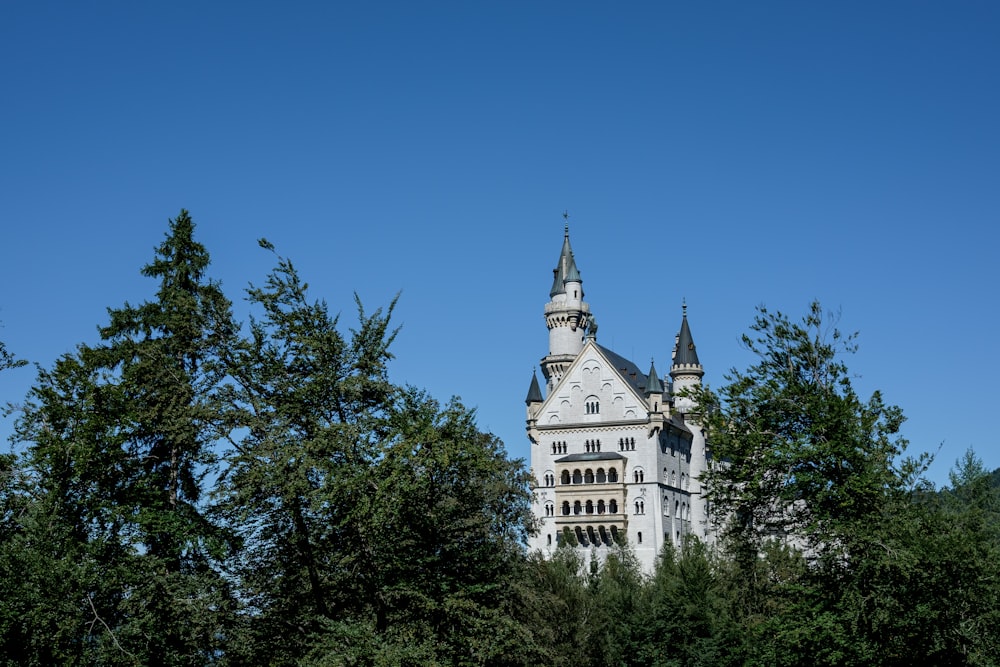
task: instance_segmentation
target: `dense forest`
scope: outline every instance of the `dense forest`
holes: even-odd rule
[[[698,392],[715,462],[704,481],[720,526],[712,545],[692,539],[663,553],[653,576],[643,576],[626,543],[616,546],[603,564],[567,546],[549,560],[525,550],[525,537],[532,529],[530,475],[523,462],[509,460],[501,441],[477,428],[473,410],[391,382],[394,302],[371,311],[356,303],[356,320],[345,327],[322,300],[312,300],[294,265],[263,239],[259,245],[274,256],[274,270],[244,293],[254,312],[247,323],[234,321],[230,296],[209,276],[209,252],[195,240],[193,221],[183,210],[142,272],[154,287],[148,301],[110,308],[97,345],[81,345],[39,373],[27,398],[10,397],[14,448],[0,456],[0,660],[8,665],[915,665],[996,665],[1000,660],[1000,472],[987,472],[972,451],[955,465],[948,488],[937,490],[922,479],[927,457],[907,458],[899,429],[904,414],[877,394],[866,399],[854,393],[845,361],[855,342],[835,329],[815,303],[800,321],[762,309],[743,340],[757,360],[749,369],[731,371],[719,390]],[[0,374],[23,361],[0,343]]]

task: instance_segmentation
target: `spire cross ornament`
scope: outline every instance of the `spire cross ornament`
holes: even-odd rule
[[[568,220],[569,216],[568,214],[568,210],[564,210],[563,216],[565,223],[564,230],[566,235],[568,236]]]

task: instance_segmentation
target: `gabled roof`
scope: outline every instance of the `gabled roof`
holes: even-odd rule
[[[570,365],[563,375],[559,383],[549,391],[542,407],[543,411],[549,409],[548,403],[556,398],[559,394],[559,389],[564,382],[573,375],[576,367],[586,355],[587,350],[592,346],[598,355],[604,359],[608,366],[613,369],[625,386],[630,388],[634,393],[637,403],[645,405],[645,395],[644,391],[647,380],[646,374],[642,373],[634,363],[600,345],[593,338],[588,338],[585,342],[583,348]]]
[[[647,375],[641,371],[635,363],[596,343],[594,343],[609,362],[614,367],[625,382],[634,389],[639,397],[643,397],[645,393],[645,388],[647,381]]]

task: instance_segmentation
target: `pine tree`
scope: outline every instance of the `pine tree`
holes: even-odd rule
[[[206,278],[209,254],[193,237],[194,225],[186,211],[181,211],[143,275],[160,280],[155,300],[109,311],[110,324],[100,329],[102,345],[83,346],[40,375],[18,426],[18,436],[29,444],[27,460],[34,486],[30,509],[21,523],[27,563],[39,572],[51,566],[59,574],[58,599],[36,582],[27,583],[53,606],[35,609],[46,616],[30,626],[26,645],[36,651],[28,662],[71,661],[116,664],[208,664],[215,660],[225,633],[231,598],[226,582],[212,567],[224,546],[223,534],[205,516],[202,499],[203,479],[215,461],[213,449],[221,421],[213,396],[224,379],[223,354],[234,332],[229,303],[217,285]]]

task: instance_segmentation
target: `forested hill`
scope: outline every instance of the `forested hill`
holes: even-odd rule
[[[149,281],[149,300],[109,308],[97,345],[79,345],[39,373],[28,397],[14,397],[15,453],[0,454],[0,665],[272,665],[581,665],[590,666],[997,665],[1000,646],[1000,470],[988,473],[971,450],[956,466],[949,491],[931,495],[919,481],[927,459],[907,459],[899,432],[903,412],[876,395],[857,396],[844,360],[854,341],[830,326],[818,303],[799,321],[761,308],[744,341],[756,360],[714,393],[705,388],[696,396],[718,465],[702,481],[721,522],[712,546],[691,539],[663,553],[653,577],[644,577],[625,541],[601,558],[563,546],[550,560],[526,552],[532,479],[522,461],[511,461],[499,439],[478,429],[472,409],[392,382],[393,302],[372,310],[358,302],[351,322],[341,322],[324,301],[313,298],[292,263],[261,239],[275,266],[241,294],[229,294],[211,278],[208,250],[195,240],[193,220],[182,210],[142,273]],[[232,320],[233,298],[247,298],[254,313],[246,324]],[[22,362],[0,342],[0,373]]]

